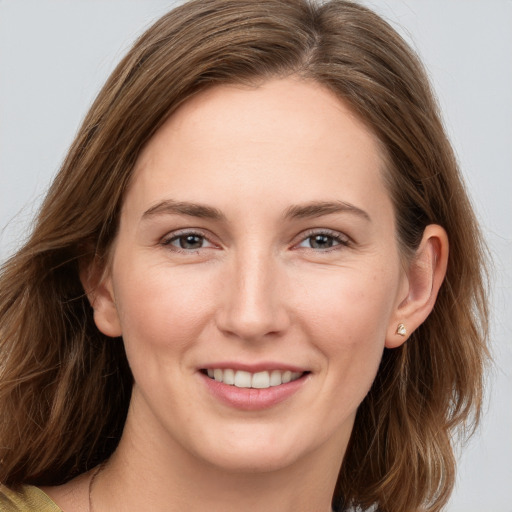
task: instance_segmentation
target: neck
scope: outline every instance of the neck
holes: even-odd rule
[[[155,438],[133,424],[129,415],[119,447],[96,479],[94,487],[94,512],[130,510],[147,510],[172,512],[185,510],[192,512],[207,510],[211,512],[224,512],[228,510],[279,512],[290,512],[331,511],[331,500],[342,457],[340,453],[334,455],[331,445],[285,467],[266,471],[257,471],[229,469],[206,463],[184,449],[177,442],[167,439],[165,443],[153,442]]]

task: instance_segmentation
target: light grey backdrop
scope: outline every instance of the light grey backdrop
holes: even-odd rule
[[[512,105],[512,0],[364,0],[367,4],[382,14],[411,42],[426,63],[440,100],[446,124],[467,179],[467,183],[495,261],[495,285],[493,297],[493,349],[496,365],[489,379],[488,399],[482,428],[461,455],[456,491],[447,508],[448,512],[512,512]],[[167,11],[175,3],[168,0],[0,0],[0,261],[12,253],[26,234],[30,221],[49,182],[57,170],[85,112],[103,82],[135,37],[157,17]]]

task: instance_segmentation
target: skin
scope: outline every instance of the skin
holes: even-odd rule
[[[267,82],[257,87],[217,86],[187,101],[160,129],[141,153],[121,213],[120,225],[108,270],[92,268],[81,277],[94,309],[97,327],[108,336],[122,335],[135,380],[129,414],[120,445],[97,478],[93,489],[94,510],[215,511],[330,511],[330,501],[358,407],[373,383],[384,348],[395,348],[408,338],[396,334],[397,323],[404,322],[410,333],[428,316],[446,268],[447,239],[440,226],[429,226],[415,257],[405,264],[396,240],[393,206],[383,181],[384,159],[374,136],[337,97],[317,84],[291,77]],[[249,364],[269,362],[291,364],[308,372],[297,391],[281,403],[255,411],[242,410],[218,400],[210,391],[200,370],[221,361]],[[46,490],[66,512],[88,510],[89,474],[60,487]],[[175,209],[176,201],[203,205],[211,210]],[[185,235],[195,235],[192,246],[183,245]],[[308,208],[314,203],[325,208]]]

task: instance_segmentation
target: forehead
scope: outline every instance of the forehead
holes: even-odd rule
[[[220,203],[233,194],[246,200],[250,197],[278,198],[293,193],[293,201],[341,199],[353,202],[363,201],[363,190],[384,189],[382,176],[384,161],[378,140],[350,108],[331,92],[317,83],[294,78],[271,80],[256,87],[233,85],[215,86],[195,96],[179,108],[156,133],[139,156],[128,196],[137,195],[141,202],[156,201],[161,194],[180,195],[178,199]]]

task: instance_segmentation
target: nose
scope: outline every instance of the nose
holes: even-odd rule
[[[244,253],[232,261],[226,278],[223,283],[221,307],[216,311],[217,327],[226,335],[250,341],[279,337],[286,331],[290,324],[290,315],[287,307],[286,292],[286,278],[284,269],[280,268],[280,263],[270,253],[255,252],[251,254]]]

